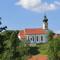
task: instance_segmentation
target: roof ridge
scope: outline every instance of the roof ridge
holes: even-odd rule
[[[25,30],[28,29],[44,29],[42,28],[25,28]]]

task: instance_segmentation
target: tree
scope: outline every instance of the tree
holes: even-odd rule
[[[5,36],[1,34],[2,31],[5,30],[6,30],[7,26],[3,27],[0,27],[0,54],[1,59],[2,59],[4,51],[6,50],[5,45],[6,47],[5,40]],[[0,20],[0,25],[2,25],[2,23]],[[0,19],[1,20],[1,16]]]
[[[18,31],[7,30],[3,32],[2,33],[3,37],[4,35],[3,41],[4,39],[3,45],[4,43],[4,50],[1,56],[1,59],[4,60],[15,60],[17,56],[16,57],[16,53],[17,55],[16,48],[18,40],[17,33],[18,35]]]
[[[3,32],[1,31],[6,30],[7,26],[3,26],[5,27],[0,27],[0,32]],[[2,23],[1,21],[0,21],[0,26]],[[0,16],[0,20],[1,20],[2,18]]]
[[[18,31],[14,31],[11,35],[10,37],[11,45],[11,49],[10,50],[12,54],[11,58],[12,56],[12,60],[13,58],[15,60],[16,58],[16,49],[17,45],[18,37],[17,38]]]
[[[3,48],[1,55],[0,53],[1,58],[0,59],[3,60],[8,60],[8,58],[7,58],[9,55],[9,51],[11,43],[9,39],[10,38],[9,33],[6,32],[8,31],[5,31],[0,34],[2,36],[0,40],[3,42],[0,42],[0,43],[4,44],[1,46],[3,47],[2,50]],[[7,37],[8,37],[8,38],[7,39]]]
[[[53,39],[53,37],[55,33],[51,30],[49,30],[48,33],[48,39],[51,39],[49,40]]]
[[[49,43],[49,47],[48,54],[49,60],[60,60],[60,53],[59,55],[60,51],[60,45],[59,47],[60,43],[60,38],[53,38],[53,32],[50,32],[49,36],[50,36],[49,41],[48,45]],[[59,53],[58,54],[58,52],[59,52]]]
[[[3,44],[4,40],[4,36],[0,34],[0,54],[2,54],[4,50],[4,42]]]

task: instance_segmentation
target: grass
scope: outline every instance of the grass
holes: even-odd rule
[[[48,55],[48,43],[45,43],[41,44],[37,44],[37,47],[39,47],[39,51],[41,55]]]

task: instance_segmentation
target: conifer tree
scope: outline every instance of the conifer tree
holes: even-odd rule
[[[0,32],[3,32],[1,31],[6,30],[7,26],[3,26],[5,27],[0,27]],[[2,25],[1,19],[2,19],[0,16],[0,25]]]

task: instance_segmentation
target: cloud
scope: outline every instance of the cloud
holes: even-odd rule
[[[58,31],[54,31],[55,33],[60,34],[60,30],[56,30]]]
[[[43,0],[18,0],[16,3],[16,5],[21,6],[26,9],[38,12],[42,12],[47,11],[56,10],[56,9],[60,8],[60,2],[58,1],[54,1],[53,3],[43,2],[41,1]]]

